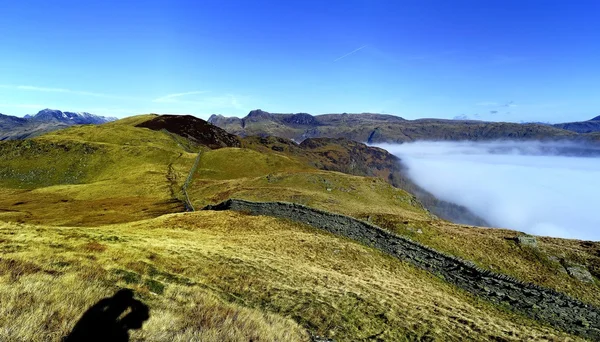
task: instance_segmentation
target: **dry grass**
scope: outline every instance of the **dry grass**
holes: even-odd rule
[[[133,223],[92,228],[49,227],[19,224],[0,223],[0,237],[3,246],[1,270],[8,264],[19,265],[16,275],[0,272],[0,340],[55,340],[66,333],[86,307],[120,287],[131,287],[151,308],[151,317],[142,330],[132,333],[132,340],[282,341],[305,340],[309,337],[304,329],[342,341],[375,338],[394,341],[407,339],[474,340],[501,338],[508,340],[537,339],[563,340],[569,337],[523,317],[503,311],[471,297],[430,275],[364,246],[320,232],[309,227],[282,220],[225,212],[199,212],[188,214],[177,214]]]
[[[515,237],[523,233],[504,229],[496,229],[482,228],[452,224],[444,221],[411,221],[399,216],[387,215],[371,215],[372,222],[401,235],[406,236],[438,250],[470,260],[482,267],[498,272],[510,275],[518,279],[548,287],[567,293],[586,302],[600,306],[600,292],[597,283],[584,283],[568,275],[564,268],[558,260],[586,265],[591,269],[600,264],[600,255],[594,255],[600,248],[600,244],[596,243],[562,239],[538,238],[538,248],[517,245]],[[585,246],[596,246],[596,252],[591,248],[586,250]]]

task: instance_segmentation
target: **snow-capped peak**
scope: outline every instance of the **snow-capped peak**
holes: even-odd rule
[[[109,118],[88,113],[89,112],[63,112],[59,110],[50,109],[46,109],[42,110],[36,114],[27,116],[25,117],[31,120],[42,121],[56,121],[64,123],[69,125],[78,124],[99,124],[115,120],[115,118]]]

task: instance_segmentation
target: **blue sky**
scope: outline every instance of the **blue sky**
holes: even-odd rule
[[[121,117],[146,112],[192,114],[204,118],[214,113],[243,116],[256,107],[272,112],[306,112],[310,113],[375,112],[394,114],[408,118],[431,117],[452,118],[464,115],[468,118],[503,121],[536,121],[553,122],[585,120],[600,114],[600,1],[511,0],[433,1],[324,0],[282,1],[98,1],[20,1],[0,2],[0,113],[18,115],[33,113],[46,107]]]

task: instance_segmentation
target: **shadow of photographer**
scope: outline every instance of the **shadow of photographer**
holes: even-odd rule
[[[70,334],[62,339],[63,342],[102,341],[107,341],[124,342],[129,341],[129,330],[136,329],[140,329],[145,321],[149,319],[149,307],[140,301],[133,298],[133,291],[126,289],[120,290],[111,297],[104,298],[87,310],[76,324]],[[128,309],[129,311],[125,316],[121,317]]]

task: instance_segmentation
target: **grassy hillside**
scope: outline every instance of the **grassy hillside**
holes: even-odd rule
[[[414,183],[407,175],[406,169],[399,158],[382,149],[343,138],[309,138],[298,144],[288,139],[277,137],[265,137],[251,136],[242,139],[242,146],[251,149],[267,154],[281,154],[302,162],[309,166],[328,171],[336,171],[359,176],[380,177],[392,185],[413,194],[426,208],[439,217],[454,222],[482,226],[488,226],[487,222],[470,212],[467,208],[448,202],[440,200]]]
[[[0,165],[0,218],[25,222],[66,225],[97,225],[116,222],[127,222],[182,210],[182,203],[178,200],[181,184],[192,164],[199,147],[180,137],[161,132],[132,127],[137,123],[153,116],[141,116],[97,126],[78,126],[55,132],[33,139],[21,141],[7,141],[0,143],[0,153],[7,158]]]
[[[0,167],[0,341],[56,340],[68,331],[85,308],[121,287],[132,288],[151,309],[151,318],[142,331],[132,333],[133,340],[307,341],[312,333],[342,341],[369,340],[473,340],[576,339],[475,298],[430,274],[362,245],[286,220],[227,212],[205,212],[183,213],[181,188],[199,152],[199,163],[187,192],[196,208],[234,198],[262,201],[287,201],[361,218],[445,252],[468,259],[485,268],[559,290],[590,303],[600,304],[598,284],[578,281],[564,272],[564,264],[577,264],[589,268],[597,278],[600,274],[600,244],[538,237],[538,248],[519,246],[513,239],[518,232],[456,225],[433,217],[411,194],[390,185],[385,179],[324,170],[326,165],[347,157],[345,148],[314,146],[312,154],[290,152],[298,145],[277,146],[244,139],[241,148],[222,148],[213,150],[171,132],[134,127],[156,117],[151,115],[130,118],[103,125],[74,127],[22,142],[0,142],[0,153],[7,157]],[[367,165],[373,158],[362,155],[355,165]]]
[[[0,236],[3,242],[3,256],[0,262],[0,326],[12,329],[0,329],[1,338],[5,341],[54,339],[66,333],[85,308],[120,287],[131,287],[151,308],[151,317],[142,331],[132,333],[133,341],[151,340],[274,341],[307,341],[309,333],[327,336],[342,341],[376,339],[393,341],[423,339],[432,340],[537,339],[564,340],[567,336],[529,320],[493,307],[470,297],[428,274],[364,246],[320,232],[308,227],[276,219],[224,212],[199,212],[171,215],[151,220],[92,228],[51,227],[0,223]]]
[[[378,213],[391,213],[417,219],[430,219],[431,215],[409,194],[402,190],[393,187],[380,178],[369,178],[354,176],[336,172],[318,170],[279,154],[261,153],[247,149],[221,149],[202,153],[199,166],[192,185],[188,191],[196,209],[209,204],[215,204],[231,197],[260,201],[271,200],[294,202],[347,214]]]

